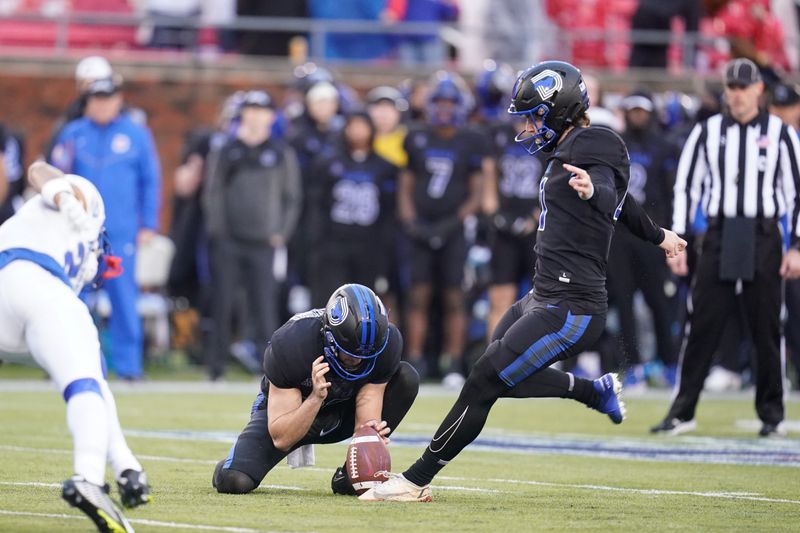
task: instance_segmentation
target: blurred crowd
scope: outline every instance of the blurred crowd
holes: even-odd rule
[[[13,16],[37,14],[49,18],[63,18],[64,14],[131,15],[131,25],[120,25],[113,20],[71,23],[66,44],[78,48],[204,50],[251,55],[289,57],[295,60],[362,61],[440,67],[453,58],[462,71],[477,72],[486,56],[521,68],[539,60],[558,57],[583,67],[618,69],[641,67],[697,70],[703,73],[713,72],[731,57],[749,57],[767,72],[784,72],[800,68],[800,30],[796,0],[470,0],[292,0],[273,2],[247,0],[7,0],[0,2],[0,14],[13,17],[0,22],[0,45],[51,46],[58,41],[55,27],[47,22]],[[309,22],[305,25],[281,25],[287,18]]]
[[[43,156],[64,170],[90,177],[106,200],[108,233],[115,252],[123,257],[127,274],[106,284],[100,297],[86,296],[104,325],[103,338],[110,369],[123,379],[138,380],[144,376],[144,352],[153,356],[173,348],[186,353],[216,381],[234,360],[255,374],[261,372],[261,354],[272,332],[293,314],[322,306],[339,285],[350,281],[371,286],[383,299],[405,338],[405,356],[424,378],[457,388],[503,312],[530,287],[539,214],[539,182],[545,159],[529,155],[514,139],[523,126],[505,111],[517,72],[506,64],[487,60],[471,87],[456,73],[441,69],[429,77],[409,79],[397,87],[383,86],[356,92],[329,69],[309,62],[294,69],[279,99],[260,88],[233,93],[221,104],[217,122],[187,132],[181,165],[172,177],[172,225],[157,235],[161,180],[158,154],[143,111],[124,103],[121,78],[104,58],[95,56],[81,60],[76,72],[78,96],[56,127]],[[596,375],[612,369],[624,369],[629,392],[673,384],[691,277],[674,277],[658,250],[643,244],[619,227],[611,248],[608,284],[611,314],[606,333],[593,351],[577,359],[572,370],[580,375]],[[631,161],[630,191],[658,224],[669,228],[675,172],[680,151],[693,125],[723,108],[719,86],[702,95],[638,90],[625,94],[603,94],[596,80],[587,74],[591,123],[616,129],[627,143]],[[746,385],[753,343],[735,313],[718,351],[708,387],[722,389]],[[8,128],[0,128],[0,222],[24,202],[24,138]],[[764,105],[793,127],[800,127],[800,95],[795,85],[773,81]],[[787,283],[789,322],[797,322],[798,285]],[[786,328],[789,349],[796,359],[800,352],[797,324]],[[693,233],[692,261],[703,237],[704,220],[698,215]]]

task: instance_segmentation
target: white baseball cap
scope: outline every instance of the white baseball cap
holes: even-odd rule
[[[99,56],[88,56],[80,61],[76,68],[75,75],[76,81],[80,82],[91,81],[104,78],[111,78],[113,75],[112,67],[106,58]]]

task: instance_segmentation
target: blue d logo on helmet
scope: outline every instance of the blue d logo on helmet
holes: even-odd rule
[[[348,284],[337,289],[329,299],[324,316],[323,336],[324,344],[324,357],[335,373],[344,379],[351,381],[361,379],[370,374],[375,367],[377,357],[387,348],[389,337],[389,328],[388,315],[382,302],[370,288],[358,284]],[[354,368],[345,366],[340,359],[340,354],[358,360],[358,365]]]
[[[347,301],[345,296],[337,296],[333,305],[327,309],[327,313],[328,323],[333,326],[337,326],[343,323],[348,315]]]
[[[560,75],[553,71],[548,69],[546,69],[531,79],[531,82],[538,93],[542,100],[548,100],[553,97],[554,94],[563,89],[563,81]]]
[[[552,151],[560,137],[589,106],[588,96],[580,71],[569,63],[558,61],[546,61],[533,66],[521,73],[512,90],[512,101],[508,110],[509,114],[526,117],[534,130],[526,128],[515,137],[515,141],[521,144],[529,153],[534,154],[541,150]]]

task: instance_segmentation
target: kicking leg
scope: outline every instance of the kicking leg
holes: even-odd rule
[[[403,474],[365,493],[361,498],[367,500],[430,501],[430,494],[428,485],[438,472],[480,434],[490,411],[497,399],[542,368],[580,351],[595,340],[604,326],[603,316],[574,315],[566,308],[540,306],[529,296],[526,301],[532,311],[523,315],[508,329],[503,338],[491,344],[472,370],[455,404],[448,414],[420,459]]]

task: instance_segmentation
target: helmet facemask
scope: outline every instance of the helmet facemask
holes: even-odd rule
[[[509,114],[525,117],[527,120],[527,124],[532,124],[535,130],[531,131],[527,127],[516,135],[514,139],[517,143],[521,144],[526,151],[532,155],[542,150],[551,151],[558,136],[557,132],[547,126],[546,121],[547,117],[550,112],[550,108],[546,103],[542,103],[532,109],[527,111],[517,112],[512,110],[513,104],[509,109]]]

